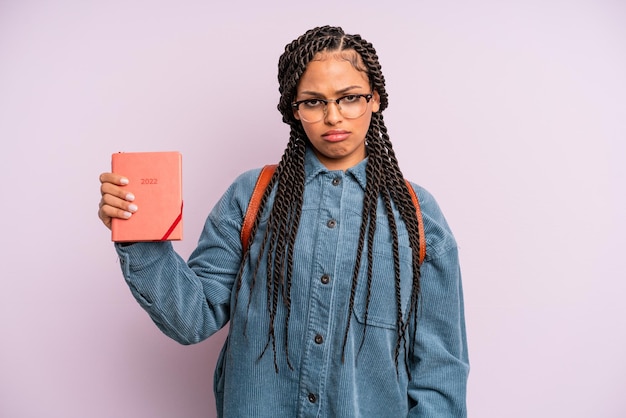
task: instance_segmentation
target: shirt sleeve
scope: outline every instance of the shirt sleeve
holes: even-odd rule
[[[432,418],[450,417],[463,418],[467,417],[466,404],[466,393],[469,370],[469,360],[466,334],[462,282],[457,243],[435,199],[424,188],[414,185],[422,210],[426,240],[426,258],[421,268],[419,305],[413,355],[410,359],[411,379],[408,386],[408,393],[410,409],[409,417]]]
[[[253,176],[249,175],[231,186],[210,213],[206,221],[197,246],[186,263],[175,251],[170,242],[137,243],[129,246],[116,245],[124,277],[134,297],[163,333],[182,344],[192,344],[204,340],[226,325],[230,318],[231,291],[241,265],[241,244],[239,236],[243,214],[242,202],[247,203],[254,180]]]
[[[456,247],[435,258],[427,261],[422,265],[421,292],[417,329],[411,372],[412,377],[409,383],[408,394],[414,407],[410,410],[409,417],[431,418],[448,417],[466,417],[466,388],[469,369],[469,363],[466,336],[461,278]]]

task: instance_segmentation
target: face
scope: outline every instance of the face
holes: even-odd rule
[[[369,81],[365,73],[356,69],[352,63],[339,55],[329,54],[318,55],[308,65],[298,84],[296,101],[308,99],[335,99],[352,94],[364,94],[373,93],[373,97],[368,104],[365,114],[355,119],[347,119],[343,117],[334,102],[329,103],[324,118],[318,122],[312,123],[301,120],[296,110],[294,116],[301,121],[304,130],[319,160],[330,170],[345,170],[357,164],[366,157],[365,137],[370,124],[372,113],[379,111],[379,96],[377,92],[371,92]]]

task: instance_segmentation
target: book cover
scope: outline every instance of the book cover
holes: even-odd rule
[[[111,231],[112,242],[123,242],[181,240],[183,231],[182,214],[182,155],[177,151],[170,152],[123,152],[112,154],[111,168],[113,173],[123,175],[129,179],[129,185],[123,186],[135,195],[134,203],[138,206],[138,210],[128,219],[113,219]]]

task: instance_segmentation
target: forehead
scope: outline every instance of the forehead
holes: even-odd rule
[[[354,51],[340,51],[338,52],[325,52],[319,53],[309,62],[305,71],[299,81],[298,86],[298,93],[305,91],[324,93],[331,92],[340,91],[349,87],[369,89],[369,80],[360,56]]]

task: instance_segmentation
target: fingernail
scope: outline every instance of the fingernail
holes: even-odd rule
[[[128,193],[127,195],[126,193],[125,199],[128,201],[134,201],[135,197],[134,194],[130,193]]]
[[[129,184],[129,180],[126,178],[121,178],[120,180],[120,184],[125,185]]]
[[[128,207],[128,210],[133,213],[137,211],[138,207],[134,204],[130,204]]]
[[[131,217],[132,215],[132,213],[130,212],[125,211],[123,214],[123,216],[127,219]]]

